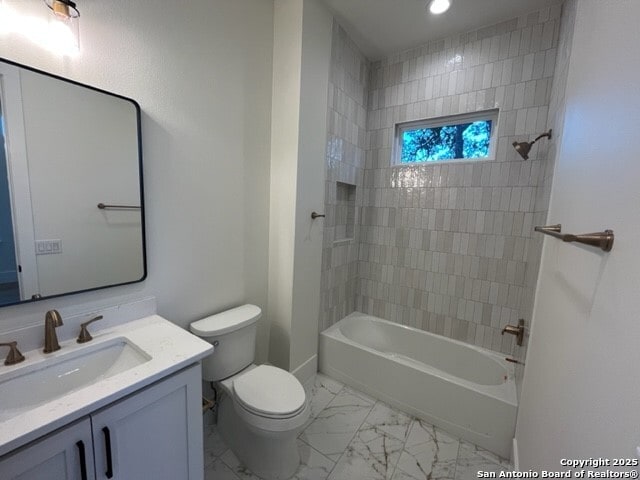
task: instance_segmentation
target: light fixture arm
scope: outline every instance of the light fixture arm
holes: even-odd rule
[[[547,137],[550,139],[552,139],[552,129],[551,129],[547,132],[542,134],[535,138],[531,144],[532,145],[536,142],[542,138]]]

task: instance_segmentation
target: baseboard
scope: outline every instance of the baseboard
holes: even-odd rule
[[[317,373],[318,369],[318,358],[317,354],[315,354],[291,372],[299,381],[303,384],[310,378]]]
[[[514,466],[514,471],[519,471],[519,460],[518,447],[517,440],[514,436],[512,446],[512,462]]]

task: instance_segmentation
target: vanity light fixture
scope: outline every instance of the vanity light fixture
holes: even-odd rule
[[[67,56],[76,56],[79,52],[79,11],[72,0],[43,0],[49,10],[41,9],[35,10],[23,4],[29,2],[14,2],[10,7],[9,2],[0,0],[0,37],[6,35],[16,35],[21,36],[38,45],[56,54]]]
[[[42,0],[53,13],[53,17],[50,21],[51,40],[52,45],[49,47],[55,51],[71,54],[79,52],[79,21],[80,13],[75,3],[71,0]]]
[[[552,128],[547,133],[543,133],[530,142],[518,142],[514,141],[512,145],[521,157],[525,160],[529,160],[528,154],[532,147],[536,142],[542,138],[547,137],[550,139],[552,138]]]
[[[451,4],[451,0],[431,0],[428,4],[429,11],[433,14],[437,15],[446,12],[450,8]]]
[[[56,16],[62,19],[67,20],[73,18],[78,18],[80,15],[75,3],[70,0],[44,0],[45,4],[51,9]]]

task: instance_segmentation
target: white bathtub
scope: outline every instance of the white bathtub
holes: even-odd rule
[[[371,395],[401,410],[425,420],[454,435],[473,443],[505,458],[509,458],[515,429],[517,403],[513,365],[505,361],[504,357],[493,352],[438,335],[355,312],[321,333],[319,351],[319,371]]]

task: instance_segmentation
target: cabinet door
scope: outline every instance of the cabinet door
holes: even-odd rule
[[[203,480],[203,453],[201,399],[201,378],[199,363],[112,405],[91,416],[95,451],[96,477],[101,480],[106,479],[130,480],[134,479],[175,480]]]
[[[91,428],[91,421],[87,418],[77,423],[73,424],[23,447],[16,452],[7,455],[0,460],[0,479],[7,480],[95,480]]]

